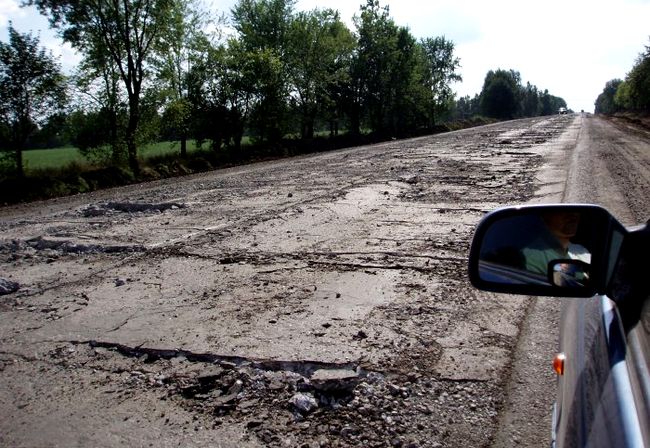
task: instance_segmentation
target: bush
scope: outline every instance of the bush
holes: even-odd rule
[[[90,185],[88,183],[81,175],[78,174],[66,177],[64,181],[68,186],[70,192],[75,194],[78,193],[83,193],[91,191]]]
[[[92,190],[107,188],[135,183],[135,177],[132,172],[124,168],[118,167],[110,167],[97,170],[90,171],[82,175]]]
[[[212,170],[213,168],[212,164],[209,161],[202,157],[199,157],[188,160],[188,168],[195,172],[203,172]]]

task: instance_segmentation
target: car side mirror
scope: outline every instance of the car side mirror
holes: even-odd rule
[[[602,207],[591,205],[538,205],[504,208],[489,213],[478,225],[471,247],[469,263],[469,275],[471,283],[476,287],[483,290],[516,294],[579,297],[589,297],[603,292],[612,273],[626,229]]]

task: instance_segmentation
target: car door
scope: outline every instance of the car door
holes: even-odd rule
[[[642,391],[633,381],[637,367],[637,356],[632,349],[625,332],[620,314],[614,303],[606,296],[596,296],[591,299],[567,300],[564,305],[561,320],[560,351],[565,355],[564,374],[558,377],[558,394],[554,412],[554,424],[556,447],[647,447],[647,424],[641,412],[645,402]]]

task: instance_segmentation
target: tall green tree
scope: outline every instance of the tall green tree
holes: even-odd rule
[[[257,52],[248,52],[241,46],[237,40],[232,40],[224,52],[224,57],[220,76],[221,82],[216,90],[218,94],[214,97],[219,98],[218,102],[225,105],[228,115],[228,124],[235,151],[241,152],[241,144],[245,130],[249,123],[251,114],[254,107],[257,89],[257,80],[256,76],[260,62],[256,58]]]
[[[136,139],[141,117],[141,100],[145,80],[149,75],[147,68],[147,60],[153,51],[157,40],[170,31],[175,3],[181,0],[26,0],[27,5],[36,5],[41,12],[49,17],[51,25],[60,30],[64,40],[83,53],[105,50],[117,67],[124,87],[127,93],[129,117],[126,132],[126,142],[129,164],[135,175],[139,174]]]
[[[9,43],[0,42],[0,120],[1,128],[7,133],[4,137],[6,147],[13,150],[17,175],[24,178],[23,159],[22,154],[28,139],[37,129],[38,124],[45,124],[48,118],[63,108],[66,100],[66,82],[54,57],[44,49],[39,47],[39,39],[29,34],[18,33],[10,23],[9,28]]]
[[[613,103],[616,109],[626,111],[631,111],[635,109],[634,105],[632,101],[630,84],[626,81],[622,81],[618,86],[614,95]],[[602,108],[602,105],[598,106]]]
[[[313,138],[315,122],[319,115],[324,116],[328,119],[334,118],[337,100],[335,94],[341,83],[346,82],[349,71],[348,65],[356,42],[352,34],[340,19],[338,12],[331,10],[314,10],[309,12],[299,12],[292,21],[288,36],[289,43],[287,51],[289,84],[291,99],[301,118],[301,137],[308,139]]]
[[[425,113],[425,106],[426,96],[423,86],[426,81],[425,69],[423,65],[421,47],[406,27],[398,27],[396,43],[388,85],[388,103],[384,128],[392,135],[401,136],[418,127],[422,124],[422,117]]]
[[[257,82],[257,69],[260,64],[255,58],[258,53],[245,51],[237,39],[231,39],[228,46],[208,44],[208,50],[200,62],[194,65],[190,73],[189,92],[189,99],[192,104],[195,114],[193,118],[194,133],[199,143],[209,139],[215,151],[220,149],[223,141],[228,145],[232,142],[237,152],[241,150],[241,142],[248,122],[255,98]]]
[[[207,49],[198,63],[194,64],[189,74],[189,99],[193,106],[193,131],[199,143],[210,139],[213,150],[219,150],[223,141],[227,145],[233,144],[236,153],[240,153],[243,136],[250,123],[252,114],[259,100],[260,80],[260,69],[265,63],[263,58],[268,56],[258,50],[247,50],[239,38],[231,38],[226,45],[214,45],[207,42]]]
[[[521,83],[521,77],[518,71],[510,70],[505,70],[499,69],[495,71],[490,70],[487,74],[484,83],[481,94],[481,109],[483,114],[489,117],[501,119],[511,119],[518,115],[518,101]]]
[[[626,75],[625,80],[614,79],[607,82],[602,92],[597,98],[595,102],[595,113],[612,114],[621,111],[646,112],[650,112],[650,46],[646,46],[645,51],[640,54],[630,72]]]
[[[367,118],[370,128],[375,132],[385,130],[387,114],[392,99],[390,82],[395,65],[397,54],[397,46],[398,28],[390,16],[388,6],[381,6],[378,0],[367,0],[366,4],[361,6],[360,14],[354,18],[358,39],[357,54],[352,65],[352,77],[354,85],[354,97],[351,103],[352,107],[351,128],[352,133],[359,133],[362,117]]]
[[[430,38],[424,39],[421,43],[425,58],[426,63],[425,84],[428,90],[428,105],[427,109],[430,127],[436,125],[436,117],[448,110],[453,99],[453,92],[450,85],[454,82],[462,81],[462,77],[456,72],[460,67],[460,59],[454,56],[454,43],[443,37]]]
[[[162,98],[165,103],[165,110],[163,122],[167,132],[180,140],[180,154],[184,159],[187,155],[187,141],[192,129],[192,121],[195,116],[193,109],[193,104],[189,96],[192,68],[206,59],[206,54],[210,51],[211,41],[210,37],[206,31],[208,24],[215,25],[219,22],[200,6],[195,0],[174,3],[171,9],[169,27],[166,33],[163,33],[157,41],[156,50],[153,55],[152,62],[156,75],[157,87]]]
[[[534,117],[540,115],[541,112],[540,95],[536,86],[530,84],[528,81],[526,87],[522,90],[521,110],[523,117]]]
[[[612,79],[606,83],[602,93],[597,98],[595,104],[595,113],[606,114],[612,114],[618,111],[618,107],[615,101],[616,94],[619,87],[623,82],[621,79]]]
[[[644,52],[639,55],[632,69],[626,77],[625,82],[627,91],[625,95],[629,108],[636,111],[645,112],[650,112],[650,46],[646,46]]]
[[[72,131],[80,133],[73,136],[75,143],[86,158],[96,163],[109,163],[120,165],[129,160],[125,142],[126,122],[124,118],[127,107],[127,100],[121,88],[121,81],[119,69],[112,57],[105,47],[103,39],[94,35],[95,41],[93,45],[89,45],[79,65],[73,78],[77,87],[76,106],[85,111],[74,115]]]
[[[295,0],[240,0],[232,10],[232,23],[238,34],[237,38],[244,54],[256,63],[254,67],[254,87],[256,99],[251,118],[259,139],[277,143],[284,135],[287,115],[288,81],[287,53],[289,28],[294,11]]]
[[[361,7],[359,15],[354,18],[358,42],[356,53],[351,65],[351,79],[348,101],[351,133],[359,133],[361,124],[367,125],[373,132],[390,135],[403,135],[416,128],[426,124],[426,115],[429,110],[429,101],[433,101],[433,93],[444,95],[441,88],[446,82],[442,80],[438,82],[441,70],[433,70],[438,61],[433,60],[440,55],[431,55],[429,62],[422,44],[418,43],[407,28],[397,26],[391,17],[388,6],[381,6],[378,0],[369,0]]]
[[[477,93],[473,98],[467,95],[458,99],[455,103],[455,110],[454,117],[462,120],[471,118],[475,116],[480,114],[480,97]]]
[[[541,111],[541,115],[550,115],[557,114],[560,108],[564,107],[565,109],[567,106],[566,101],[559,97],[550,94],[546,88],[540,96]]]

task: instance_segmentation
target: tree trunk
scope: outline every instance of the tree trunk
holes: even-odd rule
[[[211,140],[212,140],[212,149],[214,152],[218,152],[221,148],[222,144],[222,137],[219,135],[214,135]]]
[[[313,114],[308,117],[306,125],[306,138],[312,140],[314,137],[315,118]]]
[[[432,130],[435,126],[436,124],[436,114],[435,105],[432,105],[431,110],[431,115],[430,117],[431,121],[431,126]]]
[[[310,140],[314,138],[314,127],[315,117],[309,116],[304,118],[301,128],[301,136],[303,140]]]
[[[129,98],[130,107],[129,108],[129,118],[126,135],[126,139],[128,154],[129,165],[133,173],[137,178],[140,174],[140,169],[137,154],[136,136],[139,119],[139,104],[137,98]]]
[[[111,107],[110,114],[110,143],[112,150],[112,159],[115,164],[119,164],[123,163],[123,148],[118,140],[118,125],[117,112]]]
[[[360,133],[360,113],[359,108],[356,104],[351,110],[350,119],[350,133],[354,135],[359,135]]]
[[[233,140],[235,148],[235,150],[238,154],[241,150],[241,144],[243,136],[243,134],[238,131],[233,135]]]
[[[239,154],[241,151],[241,145],[243,137],[244,131],[244,123],[240,120],[233,124],[232,129],[232,137],[236,153]]]
[[[183,133],[180,138],[181,148],[180,152],[181,158],[186,159],[187,157],[187,137],[185,133]]]
[[[19,179],[23,179],[25,176],[24,177],[23,160],[23,150],[22,145],[18,144],[16,146],[16,172]]]
[[[27,140],[30,133],[31,122],[30,122],[28,117],[24,116],[24,117],[19,118],[18,122],[14,124],[14,129],[12,130],[13,146],[15,150],[16,173],[19,179],[23,179],[25,177],[23,165],[23,151],[26,145]]]
[[[129,118],[127,128],[126,137],[129,165],[135,177],[139,177],[140,173],[140,169],[138,160],[136,139],[140,116],[139,105],[139,99],[141,84],[141,77],[138,82],[137,77],[133,82],[132,89],[128,89],[129,113]],[[135,79],[135,69],[132,68],[132,63],[129,56],[129,72],[133,71],[133,75]]]
[[[236,153],[240,154],[241,148],[241,143],[243,138],[245,118],[237,109],[233,108],[230,112],[230,116],[229,123],[230,133]]]
[[[130,130],[127,133],[127,147],[128,153],[129,165],[135,177],[139,177],[140,173],[139,165],[137,157],[137,147],[135,141],[135,139]]]

